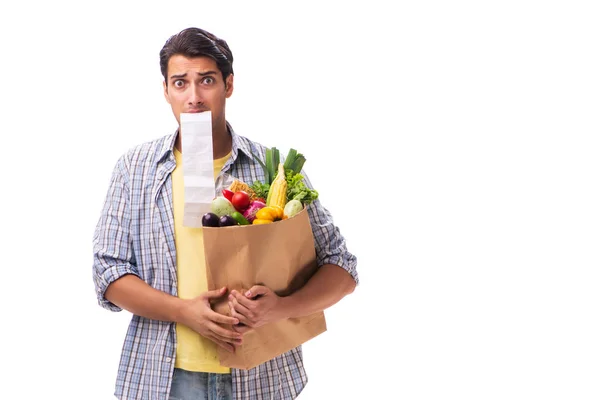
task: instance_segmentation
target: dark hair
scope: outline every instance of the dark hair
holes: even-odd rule
[[[166,83],[168,83],[167,70],[169,59],[174,55],[182,55],[189,58],[195,57],[206,56],[215,60],[218,68],[222,74],[224,81],[233,71],[232,65],[233,61],[233,55],[228,45],[225,41],[202,29],[198,28],[188,28],[170,37],[166,42],[160,52],[160,65],[161,71]]]

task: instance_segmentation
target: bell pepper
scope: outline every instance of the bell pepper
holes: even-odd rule
[[[260,219],[256,218],[258,219],[254,219],[252,223],[253,225],[268,224],[273,223],[273,221],[272,220]]]
[[[267,206],[262,208],[256,212],[256,217],[253,222],[254,225],[271,223],[277,221],[282,220],[284,216],[283,212],[283,208],[279,206]]]

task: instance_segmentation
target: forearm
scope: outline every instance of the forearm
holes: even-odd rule
[[[151,319],[172,322],[180,322],[182,313],[183,301],[176,297],[156,289],[152,287],[135,275],[125,275],[109,285],[105,293],[105,298],[112,303],[136,315]]]
[[[342,268],[336,265],[331,264],[327,264],[320,267],[308,282],[300,289],[291,295],[281,298],[281,305],[282,313],[285,318],[292,318],[306,316],[326,309],[335,304],[348,294],[352,293],[356,285],[356,283],[350,274]]]

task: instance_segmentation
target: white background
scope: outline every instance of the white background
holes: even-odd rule
[[[270,146],[293,147],[305,153],[307,172],[359,260],[360,285],[353,294],[325,312],[330,330],[304,346],[309,382],[300,399],[358,398],[431,399],[600,399],[599,251],[600,227],[599,155],[600,55],[599,9],[594,1],[422,1],[394,3],[376,0],[359,2],[160,2],[3,2],[0,8],[0,131],[2,135],[1,257],[2,363],[2,398],[111,399],[128,313],[113,314],[97,306],[91,277],[91,239],[115,161],[129,147],[174,131],[175,121],[162,95],[158,53],[168,36],[190,26],[200,26],[227,40],[234,53],[235,91],[228,103],[228,118],[237,132]]]

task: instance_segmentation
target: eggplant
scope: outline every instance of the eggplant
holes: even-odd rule
[[[221,216],[219,220],[219,226],[223,227],[228,226],[232,226],[237,225],[237,222],[232,216],[228,215],[223,215],[225,216]]]
[[[202,226],[211,227],[219,227],[220,225],[219,216],[211,212],[208,212],[203,215],[201,222],[202,222]]]

